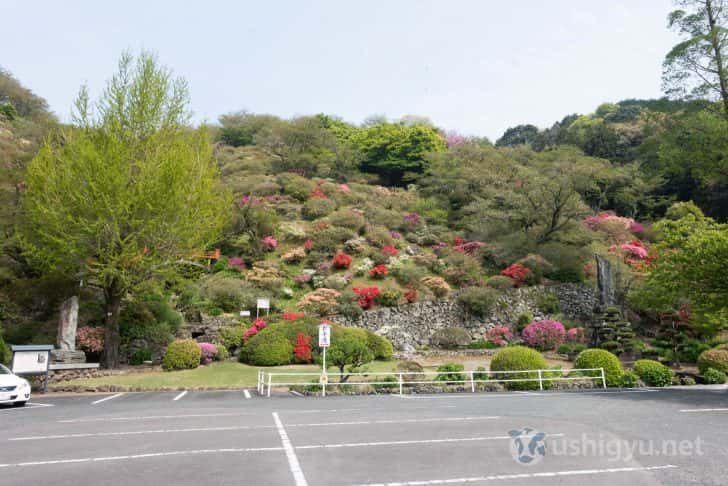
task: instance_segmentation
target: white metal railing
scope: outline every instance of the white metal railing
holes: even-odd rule
[[[321,386],[322,396],[326,396],[326,387],[344,385],[350,386],[375,385],[398,387],[401,396],[406,385],[429,384],[469,384],[472,392],[476,392],[476,383],[538,382],[540,391],[544,389],[544,384],[554,381],[599,380],[603,388],[607,388],[604,368],[589,368],[587,369],[551,369],[500,371],[472,370],[466,371],[381,372],[337,373],[327,373],[326,377],[370,377],[395,376],[397,381],[374,381],[365,380],[328,383],[324,381],[318,383],[291,380],[275,381],[279,377],[321,377],[321,372],[268,372],[258,369],[257,390],[260,395],[270,396],[272,387],[309,386]],[[498,379],[497,375],[510,375],[516,375],[528,374],[535,377],[515,378],[503,377]],[[587,376],[580,373],[599,371],[599,375]],[[455,375],[452,380],[446,379],[447,375]],[[572,373],[579,373],[579,376],[567,376]],[[420,379],[434,375],[434,379]],[[413,376],[414,380],[406,380],[407,376]],[[562,376],[553,376],[560,373]]]

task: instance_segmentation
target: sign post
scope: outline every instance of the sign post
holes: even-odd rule
[[[44,393],[47,387],[50,357],[50,353],[53,349],[53,345],[11,345],[12,354],[11,371],[17,375],[43,375],[42,390]]]
[[[326,349],[330,346],[331,334],[331,325],[323,323],[319,325],[318,341],[319,347],[323,348],[322,365],[322,373],[320,379],[322,387],[322,396],[326,397],[326,385],[328,381],[326,361]]]
[[[257,319],[260,315],[260,310],[265,308],[266,312],[266,318],[269,314],[270,304],[270,299],[268,298],[258,298],[257,300],[256,311],[256,317]]]

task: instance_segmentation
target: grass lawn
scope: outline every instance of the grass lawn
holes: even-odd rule
[[[87,379],[73,380],[49,385],[50,389],[70,386],[89,387],[108,385],[135,391],[149,390],[214,389],[255,387],[257,382],[257,373],[259,368],[271,372],[319,372],[321,367],[314,365],[296,365],[260,368],[235,362],[214,363],[191,370],[169,372],[159,371],[141,372]],[[367,364],[367,371],[392,371],[396,367],[397,361],[377,362]],[[285,381],[297,381],[306,382],[317,379],[314,375],[301,377],[285,377]],[[329,368],[329,373],[338,372],[337,368]]]

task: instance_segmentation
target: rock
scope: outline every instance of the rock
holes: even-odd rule
[[[75,345],[78,317],[79,304],[77,296],[73,296],[62,303],[58,328],[57,345],[58,349],[62,351],[76,351]]]

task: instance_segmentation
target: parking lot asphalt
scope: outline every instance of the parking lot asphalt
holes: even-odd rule
[[[334,485],[535,484],[584,485],[725,485],[728,455],[728,389],[662,389],[414,395],[302,397],[286,396],[258,397],[254,390],[195,392],[134,393],[55,396],[35,396],[25,408],[0,408],[0,485],[120,485],[135,484],[286,485],[303,486]],[[513,430],[525,435],[515,439]]]

